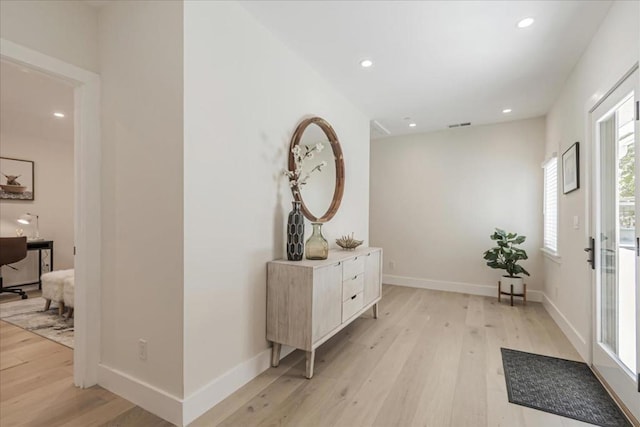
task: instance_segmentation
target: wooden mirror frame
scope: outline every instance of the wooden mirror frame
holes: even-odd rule
[[[330,143],[334,155],[336,179],[334,192],[332,201],[327,211],[320,217],[315,217],[309,210],[305,204],[299,191],[297,193],[292,190],[294,200],[300,202],[303,215],[312,222],[318,222],[322,223],[327,222],[333,218],[337,212],[340,205],[344,191],[345,176],[343,155],[341,147],[335,131],[327,121],[319,117],[313,117],[304,120],[298,125],[292,137],[289,149],[288,167],[289,171],[295,171],[295,163],[292,150],[295,146],[299,145],[305,130],[310,124],[315,124],[322,129]]]

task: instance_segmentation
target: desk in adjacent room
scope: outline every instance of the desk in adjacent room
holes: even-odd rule
[[[48,271],[53,271],[54,261],[54,249],[53,251],[54,243],[52,240],[27,240],[27,251],[38,250],[38,281],[29,283],[23,284],[21,286],[25,285],[38,284],[39,289],[41,289],[41,277],[43,272],[42,269],[43,265],[42,260],[42,250],[49,250],[49,266]]]
[[[42,270],[42,251],[49,251],[49,269],[43,273],[45,273],[53,270],[53,240],[27,240],[27,251],[38,251],[38,280],[34,282],[25,283],[21,283],[18,285],[5,286],[6,289],[12,288],[18,288],[22,286],[33,285],[38,284],[38,289],[42,289],[42,282],[39,280],[43,272]]]
[[[43,261],[42,250],[49,250],[49,264],[48,262],[49,269],[44,272],[53,271],[54,253],[54,240],[27,240],[27,251],[38,251],[38,280],[33,282],[26,283],[22,283],[17,285],[8,286],[5,288],[12,288],[25,286],[29,285],[38,284],[38,288],[41,289],[41,277],[43,273]]]

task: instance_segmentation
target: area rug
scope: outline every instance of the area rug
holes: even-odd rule
[[[41,297],[37,297],[24,300],[19,300],[6,303],[0,304],[0,319],[34,333],[57,342],[71,348],[74,346],[74,322],[73,318],[69,319],[59,316],[57,306],[45,312],[43,311],[45,304],[45,299]]]
[[[584,363],[502,348],[502,357],[509,402],[605,427],[624,427],[631,426],[615,403],[587,365]]]

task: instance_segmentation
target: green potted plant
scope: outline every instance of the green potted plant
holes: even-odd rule
[[[505,270],[507,274],[502,277],[501,284],[504,289],[510,289],[510,285],[513,285],[513,294],[521,294],[523,291],[523,279],[518,275],[522,274],[530,276],[529,272],[525,270],[522,266],[518,264],[519,261],[528,259],[526,251],[517,247],[526,240],[526,236],[518,236],[517,233],[508,233],[501,229],[496,228],[495,232],[490,236],[491,240],[495,241],[497,246],[484,252],[484,259],[487,260],[487,265],[492,268]]]

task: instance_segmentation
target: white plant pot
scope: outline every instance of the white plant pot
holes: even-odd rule
[[[511,292],[511,285],[513,285],[513,294],[522,294],[524,290],[523,279],[520,277],[516,277],[502,276],[501,281],[501,287],[502,291],[507,293]]]

